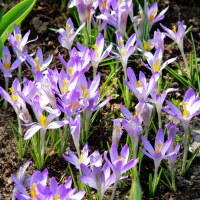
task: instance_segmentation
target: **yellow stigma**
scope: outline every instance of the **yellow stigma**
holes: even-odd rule
[[[66,23],[66,29],[68,32],[70,28],[70,24]]]
[[[98,57],[99,56],[98,49],[99,48],[97,44],[94,44],[92,47],[95,51],[96,56]]]
[[[30,194],[32,198],[36,198],[37,196],[37,187],[35,183],[33,183],[31,187],[31,191]]]
[[[8,62],[8,54],[4,54],[4,56],[5,60],[3,64],[4,64],[5,69],[8,69],[6,70],[10,69],[11,64],[12,63]]]
[[[177,27],[174,25],[172,30],[173,30],[174,33],[178,32],[177,31]]]
[[[59,194],[55,194],[54,196],[54,200],[56,200],[60,199],[60,195]]]
[[[149,20],[151,23],[154,19],[157,13],[157,10],[154,10],[152,14],[151,15],[150,13]]]
[[[163,143],[162,142],[158,142],[157,147],[155,153],[160,153],[161,151],[161,147],[162,149]]]
[[[36,66],[36,68],[39,72],[41,69],[41,67],[39,63],[39,57],[35,57],[34,62],[35,60]]]
[[[13,102],[17,101],[19,97],[17,93],[15,95],[14,92],[14,88],[12,87],[10,88],[9,89],[11,93],[11,98]]]
[[[118,160],[123,161],[124,161],[124,158],[120,156],[118,156]]]
[[[141,81],[137,81],[136,86],[138,87],[142,87],[142,82]]]
[[[70,102],[70,106],[72,109],[73,112],[75,109],[80,103],[78,100],[77,103],[76,101],[73,105],[73,102]]]
[[[124,46],[124,40],[118,40],[118,43],[123,46]]]
[[[102,0],[102,8],[105,9],[106,9],[106,4],[105,0]]]
[[[16,34],[16,38],[18,43],[22,42],[21,41],[21,35],[20,34]]]
[[[46,117],[47,116],[41,115],[40,114],[39,119],[43,127],[46,127],[47,126],[47,122]]]
[[[120,132],[121,128],[120,124],[119,126],[118,124],[115,128],[117,134]]]
[[[121,56],[124,57],[125,55],[125,49],[126,48],[122,47],[121,52]]]
[[[70,67],[66,70],[68,70],[68,73],[70,77],[73,75],[73,67]]]
[[[68,87],[67,86],[69,81],[67,80],[63,80],[63,86],[61,90],[62,94],[64,94],[68,92]]]
[[[87,98],[89,94],[89,92],[87,88],[86,89],[86,85],[81,85],[81,91],[82,89],[81,93],[83,98]]]
[[[144,40],[143,41],[143,47],[145,51],[148,51],[150,49],[151,45],[151,43]]]
[[[157,63],[153,64],[153,71],[155,72],[159,72],[160,70],[160,59],[158,58],[157,57],[156,62]]]
[[[182,114],[184,116],[187,118],[189,117],[189,111],[188,113],[187,108],[188,102],[182,102],[183,109]]]
[[[84,158],[83,155],[84,157],[84,153],[82,149],[80,152],[80,159],[79,157],[78,162],[79,164],[83,163],[84,159],[83,161]]]
[[[157,89],[154,89],[154,93],[156,94],[160,94],[159,93]]]

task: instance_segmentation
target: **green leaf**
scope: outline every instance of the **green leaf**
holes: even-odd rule
[[[133,180],[132,183],[130,194],[130,199],[133,200],[141,200],[142,198],[142,192],[140,184],[138,178],[137,180]]]
[[[13,30],[13,25],[15,24],[20,25],[21,23],[29,13],[31,11],[37,0],[24,0],[11,9],[3,16],[1,21],[0,24],[0,36],[2,40],[3,44],[7,38],[7,32],[12,32]]]
[[[3,44],[1,38],[0,39],[0,60],[2,58],[3,46]]]

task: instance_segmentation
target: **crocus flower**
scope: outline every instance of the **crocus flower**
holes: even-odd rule
[[[132,91],[139,101],[143,99],[143,100],[147,100],[146,99],[149,95],[157,81],[159,76],[158,75],[156,72],[150,79],[148,83],[146,79],[146,78],[143,72],[140,72],[139,75],[139,80],[137,81],[134,71],[129,67],[127,70],[127,73],[129,81],[124,80],[129,89]]]
[[[182,121],[183,126],[188,126],[189,123],[193,117],[199,115],[200,113],[200,97],[197,97],[194,90],[191,88],[189,88],[186,92],[182,104],[181,102],[182,107],[182,111],[179,109],[174,105],[170,102],[166,100],[166,102],[169,107],[170,108],[163,108],[162,110],[173,116],[178,119]]]
[[[13,70],[14,70],[25,60],[25,56],[23,55],[18,58],[11,64],[11,55],[9,50],[7,46],[6,45],[3,49],[3,56],[1,61],[0,59],[0,69],[3,73],[4,77],[8,77],[8,78],[12,77],[12,74],[11,74]]]
[[[145,150],[142,150],[143,153],[150,158],[152,158],[154,161],[155,169],[158,169],[162,160],[163,159],[168,157],[172,155],[174,153],[170,153],[166,154],[172,142],[172,138],[168,139],[165,143],[164,140],[164,134],[163,129],[159,129],[157,134],[156,137],[155,141],[154,148],[152,146],[149,141],[148,141],[146,137],[142,136],[142,142],[144,146]]]
[[[96,9],[98,5],[98,0],[78,0],[80,1],[75,0],[71,0],[70,5],[69,3],[69,8],[71,8],[75,6],[76,6],[78,11],[79,17],[82,23],[86,22],[87,21],[91,21],[92,16],[95,12]]]
[[[115,180],[118,181],[119,179],[123,174],[124,173],[133,167],[138,163],[139,159],[133,159],[128,161],[129,157],[129,148],[127,144],[126,144],[123,146],[121,151],[119,155],[118,153],[117,146],[114,144],[112,144],[110,150],[110,155],[111,161],[109,160],[107,156],[107,152],[104,153],[104,157],[107,163],[108,163],[110,167],[113,171],[115,176]]]
[[[60,34],[58,38],[58,39],[62,47],[67,48],[69,50],[71,50],[72,45],[74,40],[76,36],[84,26],[85,24],[84,22],[76,31],[75,33],[74,31],[74,25],[71,19],[72,18],[69,18],[66,23],[66,25],[65,29],[61,28],[58,30],[56,31]]]
[[[151,52],[145,52],[144,55],[146,58],[149,65],[149,66],[145,64],[145,68],[146,67],[153,73],[151,74],[156,73],[162,73],[162,70],[168,65],[173,62],[178,58],[174,57],[176,58],[172,58],[166,61],[162,64],[162,62],[163,52],[161,48],[158,48],[155,52],[154,56]]]
[[[42,71],[46,70],[46,69],[49,65],[51,62],[53,58],[53,57],[51,54],[45,61],[43,58],[43,54],[41,48],[40,49],[39,47],[37,51],[34,60],[29,54],[26,58],[26,61],[30,64],[31,70],[35,75],[36,71]]]
[[[22,37],[21,31],[20,30],[18,26],[16,25],[14,25],[14,30],[13,35],[9,33],[8,34],[8,40],[11,44],[14,51],[17,56],[18,57],[22,55],[22,53],[26,51],[26,44],[32,41],[28,41],[28,38],[30,34],[30,30]]]
[[[119,31],[123,38],[126,34],[126,26],[129,13],[132,12],[133,6],[133,4],[131,0],[125,1],[118,1],[112,0],[111,3],[112,9],[110,8],[104,10],[103,13],[96,17],[98,19],[102,19],[103,21],[104,22],[112,26],[117,30],[115,31]],[[109,4],[106,5],[109,6]],[[104,3],[103,5],[105,5]]]
[[[159,21],[162,21],[160,20],[164,19],[165,16],[164,15],[167,11],[169,7],[167,7],[163,10],[157,15],[158,11],[158,4],[156,1],[150,8],[147,1],[146,10],[147,20],[149,27],[150,31],[152,27],[152,26]]]
[[[63,155],[64,159],[74,165],[77,169],[81,170],[80,168],[80,164],[82,163],[87,166],[89,165],[90,161],[90,157],[88,157],[88,153],[89,149],[88,148],[88,144],[86,143],[80,153],[79,157],[78,157],[68,148],[66,149],[67,155]]]
[[[136,49],[137,45],[136,43],[135,45],[136,39],[136,34],[132,34],[128,39],[125,45],[124,46],[124,41],[122,36],[120,34],[118,30],[116,33],[118,46],[117,47],[119,53],[111,52],[116,55],[119,60],[121,61],[125,75],[125,79],[127,80],[126,70],[129,57],[133,54]]]
[[[111,172],[109,165],[106,163],[102,166],[102,159],[100,159],[101,157],[98,152],[92,156],[90,156],[90,163],[92,163],[91,170],[85,165],[83,164],[81,164],[81,169],[83,173],[84,174],[80,176],[81,181],[84,183],[97,190],[100,196],[99,195],[100,199],[101,200],[103,199],[103,196],[108,187],[114,183],[114,176]]]
[[[39,102],[35,101],[33,105],[35,107],[33,107],[36,118],[37,118],[38,122],[30,123],[31,124],[26,124],[26,126],[31,126],[25,134],[24,137],[25,141],[26,140],[30,138],[37,132],[40,130],[44,133],[45,133],[47,129],[55,129],[59,128],[63,126],[68,122],[64,121],[52,121],[60,115],[60,112],[57,112],[51,113],[47,116],[46,117],[43,113],[43,109],[40,107]]]
[[[108,56],[112,48],[112,44],[109,45],[103,53],[104,45],[104,38],[102,34],[100,32],[99,34],[94,45],[92,47],[94,50],[91,49],[90,52],[91,60],[93,68],[93,79],[96,75],[97,69],[100,62]]]
[[[165,27],[165,26],[161,24],[161,27],[167,32],[164,34],[176,42],[181,52],[182,50],[183,52],[183,39],[185,34],[186,26],[184,25],[180,22],[178,22],[178,30],[176,26],[173,27],[173,30],[171,30]]]
[[[113,125],[112,140],[112,144],[115,144],[118,148],[119,142],[123,133],[122,127],[123,128],[121,125],[122,120],[120,119],[114,119],[113,121]]]

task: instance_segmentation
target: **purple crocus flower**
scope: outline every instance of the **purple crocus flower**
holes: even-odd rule
[[[94,50],[91,49],[90,51],[90,55],[93,68],[93,78],[95,78],[98,66],[100,62],[108,56],[112,48],[112,44],[109,45],[103,53],[104,45],[104,38],[102,34],[100,32],[99,34],[94,45],[92,47]]]
[[[46,69],[49,65],[51,62],[53,58],[53,57],[51,54],[45,61],[43,58],[43,54],[41,48],[37,48],[39,49],[37,51],[34,60],[29,54],[26,58],[26,61],[30,64],[31,70],[35,75],[36,73],[36,71],[42,71],[46,70]]]
[[[71,50],[72,45],[74,40],[76,36],[85,25],[85,23],[82,24],[76,31],[75,33],[74,30],[74,25],[71,19],[72,18],[69,18],[66,23],[66,25],[65,29],[61,28],[58,30],[56,31],[60,34],[58,38],[58,39],[62,47],[67,48],[69,50]]]
[[[152,26],[159,21],[162,21],[160,20],[164,19],[165,16],[164,15],[167,11],[169,7],[167,7],[163,10],[157,15],[158,9],[158,4],[156,1],[150,8],[148,3],[147,1],[146,10],[147,20],[149,27],[150,31],[151,30]]]
[[[163,25],[161,23],[161,27],[167,32],[164,34],[176,42],[181,52],[182,50],[183,52],[183,39],[185,34],[186,26],[184,25],[182,24],[184,23],[178,22],[178,31],[176,26],[173,26],[173,30],[171,30],[167,28]]]
[[[122,36],[121,36],[119,31],[116,32],[118,46],[117,47],[119,53],[118,54],[114,52],[111,52],[116,55],[119,60],[121,61],[123,68],[125,76],[125,80],[127,80],[126,70],[128,62],[129,57],[133,54],[136,49],[137,45],[136,43],[135,45],[136,39],[136,34],[132,34],[128,39],[125,45],[124,46],[124,41]]]
[[[133,167],[138,163],[139,159],[133,159],[129,161],[128,162],[129,156],[129,148],[127,144],[126,144],[123,146],[121,151],[119,155],[118,153],[117,146],[114,144],[112,144],[110,150],[110,155],[111,161],[109,160],[107,156],[107,152],[104,153],[104,157],[106,161],[109,165],[112,170],[113,170],[115,177],[115,181],[117,182],[123,174],[124,173]]]
[[[30,29],[24,36],[23,38],[20,30],[18,26],[16,25],[14,25],[14,30],[13,35],[9,33],[8,34],[8,40],[11,44],[15,53],[17,56],[18,57],[22,55],[22,53],[26,51],[26,44],[30,42],[29,40],[28,42],[28,38],[30,34]]]
[[[98,0],[78,0],[80,1],[75,0],[71,0],[70,5],[69,3],[69,8],[71,8],[75,6],[76,6],[78,11],[79,17],[82,23],[86,22],[87,21],[91,21],[91,19],[98,5]]]
[[[104,23],[108,24],[112,26],[118,31],[119,31],[123,38],[126,34],[126,26],[129,13],[132,12],[133,6],[132,0],[124,1],[119,2],[121,1],[112,0],[111,3],[111,5],[112,9],[111,9],[109,4],[106,5],[110,7],[106,9],[105,9],[101,15],[97,16],[97,19],[102,19]],[[105,5],[107,4],[102,4]]]
[[[86,184],[95,189],[98,191],[100,200],[104,199],[103,198],[103,196],[108,187],[114,183],[114,176],[111,172],[109,165],[106,163],[102,166],[102,159],[99,153],[97,151],[96,153],[90,156],[91,170],[85,165],[83,164],[81,164],[81,169],[83,173],[84,174],[80,176],[81,181]]]
[[[11,55],[9,50],[7,46],[6,45],[3,49],[3,56],[1,61],[0,59],[0,69],[3,73],[4,77],[8,77],[8,78],[12,77],[12,74],[11,74],[13,70],[14,70],[25,60],[25,56],[23,55],[16,59],[15,62],[14,61],[12,65],[11,62]]]
[[[169,59],[162,64],[162,62],[163,52],[161,48],[158,48],[155,52],[154,56],[151,52],[145,52],[144,55],[146,58],[149,65],[149,66],[145,64],[145,68],[146,67],[153,73],[151,74],[156,73],[162,73],[162,70],[168,65],[173,62],[177,59],[176,57],[174,58]]]
[[[122,122],[122,119],[114,119],[113,121],[113,125],[112,140],[112,144],[115,144],[118,148],[119,142],[123,133],[121,122]]]
[[[125,82],[128,87],[134,94],[137,97],[138,101],[143,100],[141,99],[146,100],[152,90],[158,79],[158,73],[155,73],[150,79],[148,83],[147,80],[143,72],[140,71],[139,76],[139,80],[137,81],[134,71],[129,67],[127,70],[127,74],[128,76],[129,82],[125,80]]]
[[[46,130],[49,129],[55,129],[59,128],[63,126],[68,122],[64,121],[52,121],[60,115],[60,112],[57,112],[51,113],[47,116],[46,117],[43,113],[44,110],[40,107],[39,102],[35,101],[34,103],[33,101],[33,107],[35,115],[38,121],[39,122],[29,123],[31,124],[26,124],[26,126],[31,126],[25,134],[24,137],[25,141],[26,140],[30,138],[37,132],[40,130],[45,134]],[[50,111],[52,109],[47,109],[46,107],[46,111]]]
[[[163,159],[168,157],[175,153],[172,152],[167,154],[166,154],[172,142],[172,138],[169,138],[165,143],[164,140],[164,134],[163,129],[159,129],[157,134],[156,137],[155,141],[154,148],[152,146],[149,141],[148,141],[146,137],[142,136],[142,142],[144,146],[145,150],[142,150],[143,153],[150,158],[152,158],[154,161],[155,168],[157,171],[159,167],[162,160]]]
[[[87,166],[89,165],[90,161],[90,157],[88,157],[88,153],[89,149],[88,148],[88,144],[86,143],[80,153],[79,158],[69,149],[68,148],[66,149],[67,155],[63,155],[64,159],[71,163],[72,164],[78,169],[81,170],[80,168],[80,164],[82,164],[82,163]]]
[[[199,115],[200,113],[200,97],[197,97],[194,90],[191,88],[189,88],[186,92],[182,104],[181,102],[182,107],[182,111],[179,109],[174,105],[170,102],[166,100],[166,102],[169,107],[170,108],[163,108],[162,110],[173,116],[181,121],[184,127],[186,127],[190,124],[189,123],[193,117]]]

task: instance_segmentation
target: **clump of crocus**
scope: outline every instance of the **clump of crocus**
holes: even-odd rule
[[[112,170],[114,174],[114,188],[112,192],[111,200],[113,200],[114,199],[117,186],[117,184],[123,174],[127,171],[132,168],[138,163],[139,159],[133,159],[128,161],[129,157],[129,148],[127,144],[124,145],[121,151],[119,156],[118,151],[116,144],[112,144],[110,150],[110,157],[111,161],[109,160],[107,156],[107,152],[104,153],[104,157],[106,161]]]
[[[166,100],[166,102],[169,107],[163,108],[163,112],[164,111],[176,118],[180,120],[182,123],[184,131],[184,151],[182,167],[182,174],[184,174],[186,165],[189,143],[188,139],[190,138],[190,122],[193,117],[199,115],[200,113],[200,97],[197,97],[195,91],[191,88],[189,88],[186,92],[182,103],[181,104],[182,108],[181,110],[174,105],[170,102]]]
[[[153,181],[151,176],[150,180],[153,182],[149,183],[150,192],[150,195],[154,196],[158,185],[160,174],[158,176],[158,171],[160,164],[163,159],[168,157],[174,154],[174,152],[168,153],[167,152],[167,151],[172,143],[172,138],[170,138],[166,141],[164,143],[164,134],[163,129],[159,129],[157,134],[156,136],[154,148],[152,146],[146,137],[142,136],[142,142],[144,146],[144,149],[141,149],[142,152],[150,158],[154,160],[154,164],[155,168],[154,174]]]
[[[38,199],[59,199],[66,200],[73,199],[80,200],[84,198],[85,192],[84,190],[80,190],[82,191],[76,193],[77,188],[72,188],[72,179],[70,176],[64,184],[58,184],[55,178],[53,176],[50,181],[49,185],[47,184],[48,176],[48,171],[46,168],[43,172],[37,171],[36,171],[31,175],[25,176],[25,172],[30,163],[31,162],[27,162],[23,167],[21,167],[18,173],[17,178],[16,176],[12,174],[11,176],[15,184],[14,190],[13,191],[13,195],[12,199],[14,200],[15,198],[19,200]],[[27,187],[28,189],[30,192],[27,191]]]

